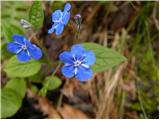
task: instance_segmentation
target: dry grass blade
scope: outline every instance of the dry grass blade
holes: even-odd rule
[[[105,86],[104,95],[105,95],[103,99],[100,107],[99,108],[98,115],[97,113],[97,118],[109,118],[109,116],[111,109],[110,111],[111,107],[113,110],[113,101],[112,99],[116,88],[120,81],[123,74],[123,70],[127,67],[128,62],[123,63],[119,68],[118,68],[116,72],[110,80],[105,80],[107,81]]]

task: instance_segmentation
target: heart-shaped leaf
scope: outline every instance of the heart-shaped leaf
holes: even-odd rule
[[[94,53],[96,57],[96,62],[92,67],[93,71],[96,72],[100,72],[112,67],[119,64],[123,61],[127,59],[124,56],[110,48],[104,47],[98,44],[94,43],[83,43],[82,45],[86,48],[84,49],[91,50],[94,52]]]

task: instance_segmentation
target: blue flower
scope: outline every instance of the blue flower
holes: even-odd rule
[[[41,49],[36,46],[37,45],[31,44],[29,40],[25,40],[27,39],[23,36],[21,36],[16,34],[12,36],[13,40],[14,40],[13,42],[9,42],[7,46],[7,50],[11,52],[16,54],[17,55],[17,59],[22,62],[26,62],[30,60],[32,58],[36,60],[40,59],[42,57],[42,53]]]
[[[94,53],[90,50],[85,50],[82,45],[78,44],[77,45],[73,45],[70,52],[66,51],[60,54],[60,59],[64,64],[64,65],[61,70],[64,76],[68,78],[71,78],[75,76],[78,80],[83,81],[85,81],[91,78],[93,73],[90,67],[95,63],[96,59]]]
[[[48,30],[48,34],[52,34],[50,33],[54,32],[56,33],[56,35],[60,35],[63,31],[65,25],[67,25],[70,18],[70,12],[69,11],[71,7],[70,3],[67,3],[64,8],[64,9],[63,13],[61,10],[57,10],[53,13],[52,14],[52,22],[54,22],[54,23],[50,29]]]

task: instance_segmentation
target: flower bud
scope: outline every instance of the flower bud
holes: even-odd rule
[[[78,28],[79,31],[80,29],[81,22],[82,18],[81,20],[81,15],[79,13],[75,15],[74,18]]]

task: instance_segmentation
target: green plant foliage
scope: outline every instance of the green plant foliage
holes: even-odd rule
[[[24,34],[24,31],[22,29],[21,30],[19,26],[13,24],[5,23],[4,23],[2,27],[2,28],[4,32],[4,34],[7,39],[7,41],[12,41],[13,39],[12,40],[12,35],[16,34],[14,33],[19,34]]]
[[[13,77],[27,77],[31,76],[35,74],[39,71],[41,67],[41,63],[39,61],[31,60],[29,62],[25,63],[21,62],[17,60],[16,56],[13,56],[7,63],[6,65],[5,63],[4,70],[7,74],[8,76]]]
[[[37,94],[39,90],[38,87],[32,84],[30,84],[30,87],[31,91]]]
[[[52,90],[56,89],[62,84],[61,80],[57,77],[52,75],[53,76],[50,76],[46,77],[43,83],[43,87],[40,91],[40,95],[43,96],[45,96],[47,92],[47,90]]]
[[[12,54],[8,52],[6,48],[7,44],[8,41],[12,41],[13,39],[12,40],[12,35],[16,34],[15,33],[20,35],[24,35],[24,31],[21,29],[20,28],[18,25],[7,23],[3,23],[2,28],[2,35],[3,37],[1,43],[2,41],[1,45],[2,57],[3,58],[11,57]]]
[[[28,78],[28,81],[34,83],[42,83],[42,79],[41,72],[40,70],[39,72],[32,76]]]
[[[14,40],[12,39],[12,35],[16,33],[17,34],[24,34],[24,32],[17,26],[13,24],[4,23],[2,27],[4,34],[8,42],[9,41]]]
[[[29,4],[27,4],[23,1],[16,2],[12,1],[3,1],[2,5],[3,3],[2,7],[1,5],[3,12],[1,13],[2,23],[3,23],[5,22],[9,24],[10,22],[15,25],[18,25],[19,24],[19,20],[23,18],[24,19],[26,19],[26,12]],[[3,24],[2,25],[3,27]]]
[[[17,92],[12,89],[8,88],[5,88],[1,90],[2,94],[1,92],[1,118],[6,118],[11,116],[15,114],[20,107],[22,103],[22,99],[20,95],[18,94],[17,93]]]
[[[42,25],[44,17],[44,14],[42,6],[40,1],[34,1],[31,7],[30,6],[29,16],[29,20],[34,27],[36,29],[40,28]]]
[[[8,81],[6,86],[4,87],[7,88],[14,90],[22,99],[25,95],[26,91],[26,84],[25,80],[21,79],[12,79]]]
[[[1,98],[2,102],[1,100],[2,106],[1,108],[2,112],[1,110],[2,115],[1,118],[4,118],[9,117],[15,114],[21,106],[23,98],[24,98],[26,91],[26,84],[25,80],[21,79],[12,79],[10,80],[9,80],[4,88],[2,89]]]
[[[62,82],[61,81],[58,77],[54,76],[50,76],[46,77],[46,78],[44,82],[44,84],[48,84],[47,87],[48,85],[47,89],[49,90],[53,90],[57,88],[61,85]]]
[[[6,46],[7,42],[12,40],[12,35],[16,33],[17,34],[23,34],[23,36],[26,31],[24,31],[21,27],[19,23],[20,19],[26,19],[26,12],[29,4],[27,4],[23,1],[16,2],[12,1],[6,2],[8,1],[3,1],[2,4],[4,4],[0,7],[2,7],[1,18],[3,24],[0,25],[1,27],[1,53],[2,51],[1,55],[2,55],[1,59],[3,60],[3,59],[11,57],[11,54],[6,50]]]
[[[96,57],[96,62],[93,66],[92,68],[94,72],[101,72],[107,69],[119,64],[123,61],[127,59],[126,58],[117,52],[109,48],[104,47],[95,43],[83,43],[82,45],[88,50],[92,50],[94,53]]]

